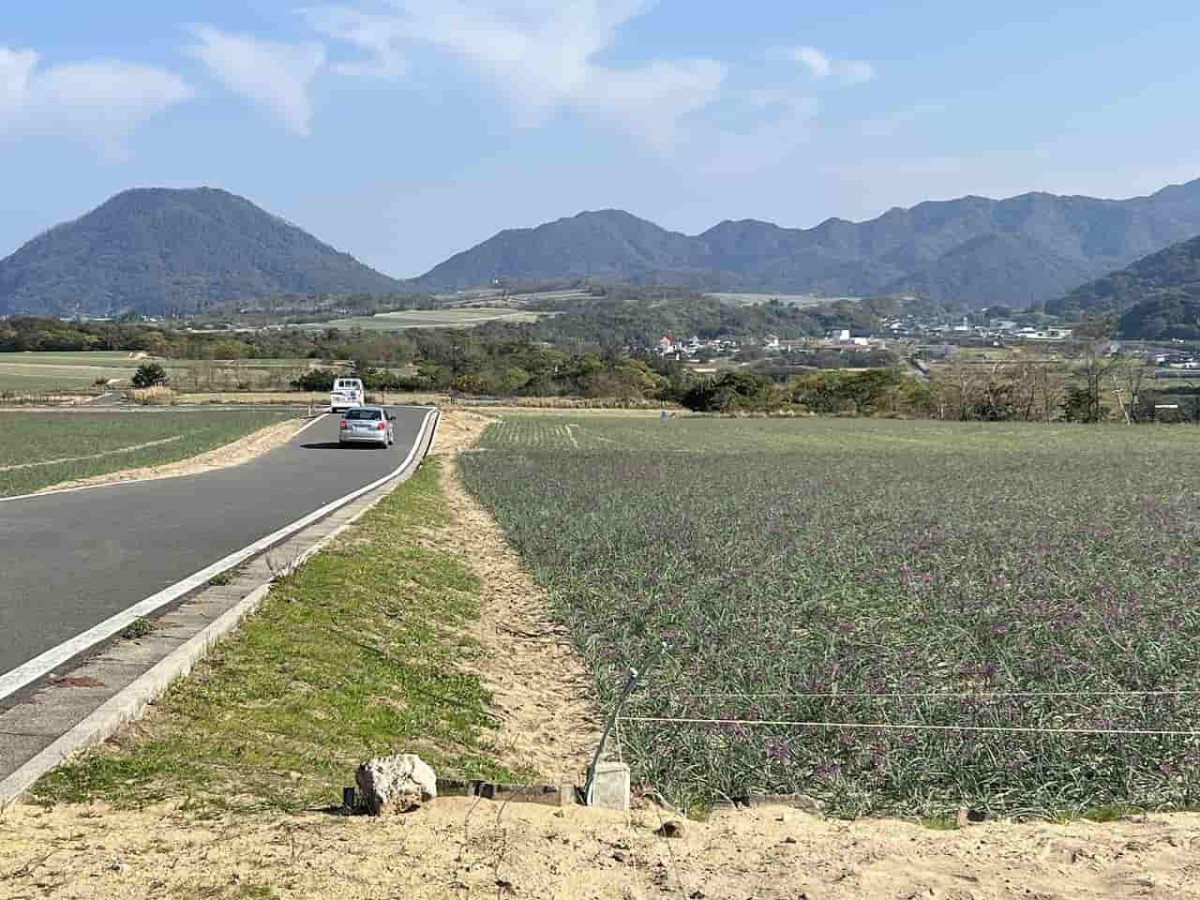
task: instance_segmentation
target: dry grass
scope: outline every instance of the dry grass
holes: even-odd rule
[[[134,403],[144,406],[175,406],[178,402],[178,395],[176,391],[164,386],[155,386],[147,388],[130,391],[130,397]]]

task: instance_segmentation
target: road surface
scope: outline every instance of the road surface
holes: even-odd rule
[[[0,502],[0,676],[117,613],[349,493],[387,475],[401,464],[419,435],[427,408],[397,408],[396,444],[388,450],[337,446],[338,417],[327,416],[285,445],[241,466],[192,476],[123,484]]]

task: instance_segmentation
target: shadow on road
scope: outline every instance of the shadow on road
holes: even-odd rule
[[[369,449],[377,449],[376,445],[366,444],[342,444],[336,441],[330,442],[319,442],[307,443],[300,445],[302,449],[319,450],[346,450]]]

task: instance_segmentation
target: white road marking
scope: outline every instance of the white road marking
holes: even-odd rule
[[[183,439],[184,435],[177,435],[171,437],[101,452],[89,455],[36,461],[0,467],[0,473],[73,462],[104,458],[109,456],[123,454],[179,441]]]
[[[303,426],[293,435],[293,438],[297,437],[321,421],[331,413],[324,413],[315,417],[314,419]]]
[[[323,506],[317,510],[206,567],[190,576],[112,616],[99,624],[43,653],[31,660],[0,676],[0,701],[51,672],[97,644],[118,634],[136,620],[151,614],[166,605],[207,584],[211,578],[238,565],[403,473],[412,463],[432,422],[436,421],[437,408],[429,408],[416,438],[403,462],[393,471],[371,483]]]
[[[164,477],[187,477],[186,475],[170,476],[153,475],[142,478],[84,485],[73,487],[39,491],[28,494],[0,497],[0,503],[72,493],[81,491],[128,486],[153,481],[164,480]],[[326,417],[327,413],[318,416],[303,426],[289,438],[289,442]],[[188,460],[180,460],[180,463]]]

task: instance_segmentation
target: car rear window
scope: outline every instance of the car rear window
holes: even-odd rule
[[[348,420],[379,420],[382,415],[379,410],[365,409],[351,409],[346,412],[344,417]]]

